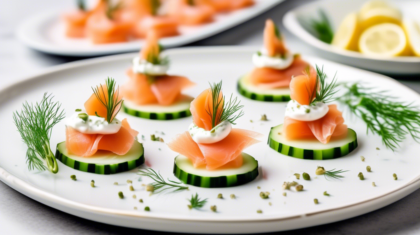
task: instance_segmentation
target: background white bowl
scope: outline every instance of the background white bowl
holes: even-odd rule
[[[323,42],[317,38],[308,26],[310,20],[315,19],[319,17],[319,10],[323,9],[329,18],[335,31],[343,19],[348,13],[358,11],[367,0],[321,0],[299,7],[288,12],[283,19],[283,23],[286,28],[299,38],[315,48],[320,53],[319,56],[338,62],[377,72],[395,75],[416,74],[420,74],[420,57],[406,57],[384,58],[370,57],[357,52],[340,49]],[[420,9],[420,0],[409,0],[403,1],[399,0],[390,0],[389,2],[400,9],[403,13],[403,17],[410,17],[420,22],[420,16],[417,11]]]

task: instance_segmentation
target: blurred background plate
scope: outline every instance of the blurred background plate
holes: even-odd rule
[[[25,20],[17,29],[17,36],[23,43],[32,48],[47,53],[68,56],[76,56],[80,57],[93,56],[135,51],[139,50],[143,43],[143,40],[135,40],[123,43],[117,43],[97,45],[93,44],[87,39],[71,39],[66,37],[64,31],[64,24],[60,19],[60,15],[67,9],[62,9],[41,13],[33,16]],[[256,16],[268,10],[284,0],[255,0],[255,4],[250,7],[223,14],[217,14],[214,21],[210,23],[192,27],[190,26],[180,26],[179,30],[182,33],[178,36],[164,38],[159,41],[165,47],[174,47],[183,45],[209,37],[251,19]]]
[[[345,1],[325,0],[322,0],[309,3],[291,10],[284,16],[283,21],[284,26],[296,36],[313,47],[326,58],[338,62],[374,71],[392,75],[415,74],[420,74],[420,57],[407,57],[379,58],[369,57],[358,52],[339,49],[318,39],[308,27],[308,23],[311,19],[315,19],[319,18],[319,10],[324,10],[330,20],[334,30],[336,29],[347,14],[353,12],[357,12],[367,0],[349,0]],[[401,10],[404,17],[409,17],[415,19],[420,23],[420,14],[417,13],[420,8],[420,1],[416,0],[390,0],[389,2]]]

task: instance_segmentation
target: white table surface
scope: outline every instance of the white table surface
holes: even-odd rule
[[[98,223],[72,216],[46,206],[24,196],[0,182],[0,234],[146,234],[168,234],[166,233],[145,231],[119,227]],[[27,48],[16,40],[14,30],[22,19],[43,10],[55,8],[62,9],[71,6],[76,0],[0,0],[0,88],[27,76],[51,66],[73,61],[81,58],[62,57],[44,54]],[[331,224],[298,230],[279,233],[277,234],[304,234],[313,235],[320,234],[327,235],[338,234],[342,235],[353,234],[420,234],[420,190],[397,202],[382,209],[351,219]],[[261,45],[264,22],[266,18],[271,18],[280,25],[282,17],[287,10],[310,1],[311,0],[288,0],[264,14],[230,30],[207,39],[191,44],[186,46],[233,45]],[[285,30],[282,25],[281,29],[286,38],[288,47],[305,55],[311,55],[323,57]],[[407,77],[397,77],[402,83],[420,93],[420,79],[420,75]]]

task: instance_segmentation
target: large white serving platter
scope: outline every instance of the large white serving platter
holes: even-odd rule
[[[283,23],[287,29],[300,39],[307,43],[328,59],[342,63],[378,72],[389,74],[420,74],[420,57],[406,57],[382,58],[367,56],[357,52],[340,49],[319,40],[308,27],[308,22],[312,19],[319,19],[319,10],[324,10],[328,16],[335,31],[341,22],[347,14],[358,11],[367,0],[349,0],[345,1],[335,0],[322,0],[309,3],[296,8],[286,13],[283,19]],[[404,17],[415,19],[418,22],[420,22],[420,16],[417,11],[420,7],[420,1],[416,0],[407,0],[403,1],[395,0],[389,0],[389,2],[399,8],[402,12]]]
[[[265,136],[262,142],[244,151],[257,158],[260,166],[260,176],[251,183],[238,187],[218,189],[205,189],[191,186],[189,191],[150,196],[141,185],[150,183],[150,179],[144,177],[139,181],[135,170],[114,175],[97,175],[73,170],[59,163],[60,171],[55,175],[45,172],[29,172],[25,162],[25,147],[13,123],[12,114],[26,100],[32,102],[39,101],[45,91],[53,93],[69,116],[77,108],[82,108],[85,101],[91,94],[91,87],[103,82],[106,77],[114,77],[121,85],[128,79],[124,73],[129,67],[134,53],[87,60],[58,66],[13,85],[0,91],[0,179],[15,190],[46,205],[83,218],[115,225],[154,230],[197,233],[248,233],[287,230],[334,222],[363,214],[385,206],[398,200],[418,189],[420,185],[419,158],[420,145],[410,139],[403,143],[402,148],[396,152],[385,150],[378,136],[367,136],[364,124],[356,118],[350,118],[345,111],[346,123],[358,133],[359,147],[349,155],[338,159],[322,161],[296,159],[278,154],[265,144],[271,126],[282,124],[286,103],[267,103],[249,100],[240,96],[236,90],[236,82],[239,77],[252,69],[251,55],[259,48],[225,47],[177,49],[168,50],[167,54],[171,60],[171,73],[187,76],[198,84],[187,93],[195,96],[208,87],[208,83],[223,80],[224,94],[238,96],[244,105],[245,116],[239,120],[237,127],[258,131]],[[127,118],[132,127],[145,136],[144,146],[147,165],[160,172],[166,178],[175,179],[172,173],[173,160],[176,155],[163,143],[149,141],[150,135],[164,130],[165,135],[157,134],[168,141],[178,133],[186,131],[192,118],[170,121],[152,121],[120,114],[120,118]],[[391,94],[405,101],[412,101],[417,105],[420,100],[419,95],[391,78],[316,58],[303,56],[312,64],[323,66],[328,75],[333,76],[336,72],[340,82],[349,81],[354,82],[362,80],[368,85],[374,86],[381,90],[390,90]],[[304,192],[287,191],[287,196],[283,197],[282,182],[294,179],[293,173],[308,172],[312,177],[311,181],[298,180],[305,188]],[[314,174],[316,166],[348,170],[343,180],[327,180]],[[208,202],[202,210],[188,210],[187,199],[194,193],[198,193],[201,198],[208,198]],[[54,129],[52,135],[52,147],[65,139],[65,127],[62,121]],[[260,191],[270,191],[270,199],[264,200],[259,197]],[[129,191],[128,179],[133,180],[134,192]],[[362,171],[367,179],[361,182],[357,175]],[[122,201],[117,194],[120,190],[127,196]],[[259,121],[261,114],[266,114],[269,121]],[[211,212],[210,205],[217,205],[218,213]],[[97,188],[90,188],[90,180],[95,180]],[[372,173],[365,172],[366,165],[372,166]],[[73,173],[78,177],[76,182],[69,178]],[[146,205],[151,207],[151,212],[142,211]],[[223,194],[226,199],[216,199],[219,193]],[[313,198],[318,198],[320,204],[314,205]],[[393,178],[392,173],[399,175],[397,182]],[[229,194],[235,194],[237,198],[231,200]],[[330,193],[330,197],[323,196],[324,191]],[[142,205],[137,201],[141,198],[145,201]],[[365,162],[360,161],[362,155],[366,158]],[[117,187],[113,182],[120,182]],[[260,208],[264,213],[258,214]],[[378,187],[372,186],[373,181]],[[135,194],[137,199],[131,198]]]
[[[85,57],[136,51],[141,48],[145,40],[133,40],[128,42],[97,45],[93,44],[87,39],[70,39],[65,36],[65,27],[64,23],[60,18],[60,14],[65,11],[63,8],[62,12],[53,11],[49,12],[43,12],[27,19],[17,28],[17,35],[21,42],[32,48],[46,53],[69,56],[76,56]],[[194,42],[211,36],[240,24],[268,10],[284,0],[255,0],[255,4],[250,7],[234,11],[229,13],[217,14],[214,21],[210,23],[197,26],[181,26],[179,29],[181,33],[179,36],[164,38],[159,42],[165,47],[174,47]]]

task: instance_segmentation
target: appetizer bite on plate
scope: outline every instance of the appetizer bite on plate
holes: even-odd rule
[[[194,0],[168,0],[168,9],[169,15],[175,18],[180,24],[187,25],[199,25],[207,23],[213,21],[213,16],[214,18],[215,13],[214,9],[210,5],[200,3],[200,1]]]
[[[162,48],[159,44],[157,35],[152,32],[148,35],[146,46],[140,52],[139,57],[134,57],[132,67],[126,72],[129,77],[129,81],[125,84],[121,88],[124,99],[123,110],[128,114],[141,118],[163,120],[171,120],[191,116],[189,109],[193,98],[182,94],[183,90],[196,84],[185,77],[172,75],[168,75],[167,72],[169,69],[169,60],[165,57],[161,57]]]
[[[235,98],[226,99],[222,92],[222,81],[203,91],[191,104],[191,111],[193,118],[193,123],[189,126],[189,130],[179,135],[168,144],[169,148],[180,154],[175,158],[174,169],[175,176],[185,183],[196,186],[209,188],[218,187],[227,187],[241,185],[249,182],[255,179],[258,175],[258,162],[251,156],[241,151],[246,148],[258,142],[257,138],[261,137],[261,134],[251,131],[236,128],[232,128],[236,120],[243,115],[242,106],[239,101]]]
[[[99,174],[112,174],[132,170],[145,162],[143,145],[137,141],[138,132],[130,127],[127,119],[119,120],[116,117],[120,110],[123,102],[119,94],[118,87],[113,79],[108,78],[105,84],[93,88],[94,94],[84,103],[85,111],[77,109],[73,115],[66,119],[66,141],[58,144],[56,152],[56,158],[64,164],[70,167],[81,171]]]
[[[294,55],[288,51],[284,44],[284,40],[277,27],[271,19],[267,19],[264,32],[264,48],[260,51],[254,54],[252,58],[254,64],[256,68],[250,73],[242,77],[238,83],[238,89],[239,93],[248,98],[259,101],[278,102],[286,101],[290,100],[290,92],[288,87],[293,76],[300,75],[303,70],[310,65],[305,61],[301,59],[299,55]]]
[[[356,132],[345,125],[342,113],[337,109],[337,105],[328,103],[332,101],[337,90],[335,77],[330,84],[326,82],[327,76],[319,67],[315,69],[308,67],[303,74],[293,78],[290,84],[291,98],[287,106],[283,124],[273,127],[270,132],[268,140],[268,145],[276,151],[282,154],[301,159],[308,159],[323,160],[341,157],[346,155],[355,149],[358,145]]]

